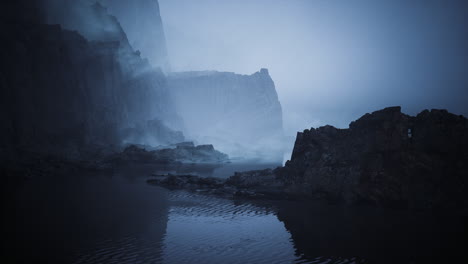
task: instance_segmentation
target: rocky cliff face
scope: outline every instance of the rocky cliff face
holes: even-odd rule
[[[323,200],[353,204],[368,203],[381,206],[414,209],[447,209],[464,213],[468,212],[467,186],[468,180],[468,119],[462,116],[453,115],[444,110],[426,110],[414,117],[401,113],[400,107],[391,107],[363,116],[350,124],[349,129],[338,129],[331,126],[308,129],[298,133],[291,160],[286,162],[285,166],[270,170],[249,171],[238,173],[211,189],[224,191],[228,188],[240,191],[244,196],[252,198],[264,197],[278,199],[291,198]]]
[[[170,66],[167,52],[165,35],[160,14],[159,4],[157,0],[136,0],[132,1],[124,0],[102,0],[100,1],[104,6],[108,7],[109,13],[115,15],[120,22],[133,48],[140,51],[144,57],[148,59],[152,66],[159,67],[166,72],[170,70]]]
[[[166,137],[152,139],[168,142],[150,142],[162,144],[181,140],[179,133],[176,139],[167,138],[172,132],[168,125],[177,123],[177,117],[166,83],[165,77],[161,71],[155,70],[130,46],[124,33],[115,17],[108,15],[105,9],[98,4],[87,6],[81,6],[77,9],[64,9],[61,18],[67,17],[67,10],[71,11],[66,21],[56,20],[77,31],[68,30],[59,25],[42,24],[44,18],[51,19],[47,12],[40,9],[40,3],[34,11],[26,8],[30,4],[19,1],[16,5],[2,4],[18,14],[2,19],[0,25],[2,29],[2,59],[0,63],[1,109],[1,146],[5,148],[22,146],[46,151],[71,153],[70,148],[76,150],[93,144],[118,145],[124,140],[122,132],[146,126],[154,129],[156,134],[164,134]],[[72,12],[84,12],[90,20],[85,21],[79,20],[79,16]],[[27,19],[21,12],[31,13],[36,19]]]
[[[444,110],[426,110],[414,117],[401,113],[400,107],[391,107],[365,115],[350,124],[349,129],[339,129],[329,126],[308,130],[298,133],[291,159],[284,167],[276,171],[280,179],[285,182],[289,192],[306,194],[315,197],[336,200],[343,200],[350,203],[369,202],[383,205],[419,208],[468,208],[468,202],[466,198],[468,169],[468,120],[462,116],[453,115]]]
[[[185,122],[185,134],[201,143],[212,143],[218,148],[232,157],[246,157],[277,161],[282,162],[282,155],[281,140],[283,135],[281,106],[273,82],[265,68],[251,75],[242,75],[226,72],[191,72],[173,73],[168,76],[169,87],[173,91],[177,109]]]

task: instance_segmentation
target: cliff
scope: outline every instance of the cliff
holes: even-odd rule
[[[105,8],[98,4],[74,6],[65,6],[60,17],[51,15],[52,9],[43,9],[40,1],[34,1],[35,6],[22,0],[14,4],[5,3],[1,6],[10,9],[13,14],[1,20],[0,25],[2,29],[0,70],[1,104],[0,108],[2,117],[0,146],[4,149],[13,149],[24,148],[67,155],[73,155],[89,146],[98,144],[106,147],[121,145],[128,135],[135,135],[142,126],[150,136],[142,138],[136,143],[155,144],[167,144],[179,142],[184,139],[182,135],[171,130],[180,122],[175,110],[166,83],[166,78],[161,71],[153,69],[147,61],[141,58],[139,52],[134,51],[116,18],[108,14]],[[65,26],[43,24],[53,18]],[[65,5],[74,1],[57,2]],[[32,19],[22,13],[31,14]],[[83,13],[88,20],[83,20]],[[29,6],[37,7],[32,10]]]
[[[134,49],[141,51],[144,57],[148,59],[152,66],[161,68],[165,72],[170,71],[170,66],[168,57],[164,30],[160,12],[159,4],[157,0],[136,0],[132,1],[124,0],[100,0],[101,3],[108,8],[109,12],[117,17],[131,44]]]
[[[349,129],[339,129],[329,126],[308,129],[298,133],[291,160],[286,162],[285,167],[254,171],[239,172],[224,181],[218,180],[214,186],[204,186],[204,181],[195,181],[195,187],[206,188],[208,193],[227,195],[231,197],[283,199],[314,199],[351,204],[370,204],[387,207],[415,209],[449,209],[455,212],[468,213],[467,189],[468,175],[468,120],[464,117],[451,114],[444,110],[426,110],[414,117],[401,113],[400,107],[391,107],[365,115],[350,124]],[[193,188],[193,185],[179,184],[178,188]],[[163,182],[163,186],[170,186],[170,182]],[[195,178],[191,177],[191,184]]]
[[[462,116],[453,115],[444,110],[426,110],[414,117],[401,113],[400,107],[391,107],[363,116],[350,124],[349,129],[338,129],[331,126],[326,126],[315,129],[308,129],[298,133],[291,159],[284,167],[277,170],[278,177],[285,183],[288,192],[305,194],[317,198],[340,200],[350,203],[366,202],[388,206],[416,208],[467,208],[468,202],[466,198],[468,175],[468,120]]]
[[[274,83],[266,69],[262,70],[251,75],[242,75],[226,72],[207,71],[203,72],[191,72],[171,73],[168,77],[168,84],[173,93],[177,109],[184,120],[185,127],[184,134],[201,143],[213,143],[218,148],[232,157],[254,158],[272,161],[282,162],[282,149],[281,144],[283,135],[281,106],[276,92]]]

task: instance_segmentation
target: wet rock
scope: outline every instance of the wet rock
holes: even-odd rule
[[[382,206],[417,209],[453,209],[457,211],[467,211],[468,205],[467,193],[468,159],[468,122],[466,118],[451,114],[444,110],[424,111],[415,117],[402,114],[399,107],[391,107],[365,115],[356,121],[352,122],[349,129],[338,129],[331,126],[326,126],[298,133],[291,160],[286,162],[285,167],[253,171],[237,172],[225,181],[214,184],[203,184],[200,179],[187,181],[175,176],[162,183],[185,188],[202,188],[209,193],[226,193],[227,187],[232,197],[290,199],[319,199],[335,202],[343,202],[351,204],[368,203]],[[207,150],[212,148],[202,147]]]
[[[277,176],[286,186],[287,192],[304,194],[311,197],[350,203],[371,203],[385,206],[411,208],[467,208],[468,201],[466,197],[468,174],[468,123],[466,118],[451,114],[444,110],[426,110],[414,117],[401,113],[400,107],[391,107],[363,116],[350,124],[349,129],[338,129],[330,126],[308,129],[298,133],[291,159],[284,167],[276,171]]]
[[[280,187],[284,185],[279,181],[277,179],[272,169],[265,169],[263,170],[257,170],[241,172],[235,172],[235,174],[227,179],[226,183],[235,186],[243,188],[252,188],[269,187],[273,188],[274,187]]]
[[[166,187],[178,189],[190,189],[194,190],[207,189],[213,189],[222,187],[224,183],[221,179],[213,178],[208,178],[191,175],[175,175],[170,174],[166,175],[157,175],[155,179],[148,180],[148,183],[153,184],[161,185]]]
[[[182,189],[202,194],[219,196],[227,198],[232,198],[238,196],[239,190],[235,187],[226,185],[225,180],[217,178],[207,177],[208,178],[191,175],[178,175],[169,174],[165,175],[152,175],[156,177],[155,178],[147,180],[147,184],[161,186],[167,188],[171,190]]]
[[[152,175],[156,177],[147,181],[148,184],[163,186],[169,189],[183,189],[191,191],[195,191],[200,193],[226,197],[227,198],[260,199],[285,199],[289,198],[283,190],[282,185],[279,181],[276,180],[272,170],[267,168],[266,170],[256,171],[252,171],[237,173],[226,180],[217,178],[208,178],[191,175],[175,175],[171,174],[163,175]]]

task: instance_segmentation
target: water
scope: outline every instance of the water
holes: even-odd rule
[[[20,262],[77,263],[428,263],[441,256],[443,260],[464,255],[461,246],[467,237],[465,218],[438,216],[426,213],[412,213],[367,207],[352,207],[314,203],[230,200],[183,191],[171,191],[145,183],[153,172],[197,173],[205,176],[226,177],[236,170],[263,168],[274,165],[229,164],[225,167],[213,166],[189,166],[173,168],[165,167],[139,166],[117,168],[111,172],[82,173],[78,172],[67,175],[37,177],[25,182],[13,192],[7,195],[7,205],[5,208],[4,241],[8,241],[6,263]]]

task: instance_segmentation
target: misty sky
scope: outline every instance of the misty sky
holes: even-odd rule
[[[388,1],[274,0],[159,0],[167,40],[172,71],[201,70],[231,71],[248,75],[264,67],[268,68],[275,83],[283,109],[286,135],[295,135],[296,131],[327,124],[344,127],[363,114],[388,106],[401,105],[406,113],[415,114],[426,108],[445,108],[457,114],[468,115],[468,5],[465,1],[397,0]]]

